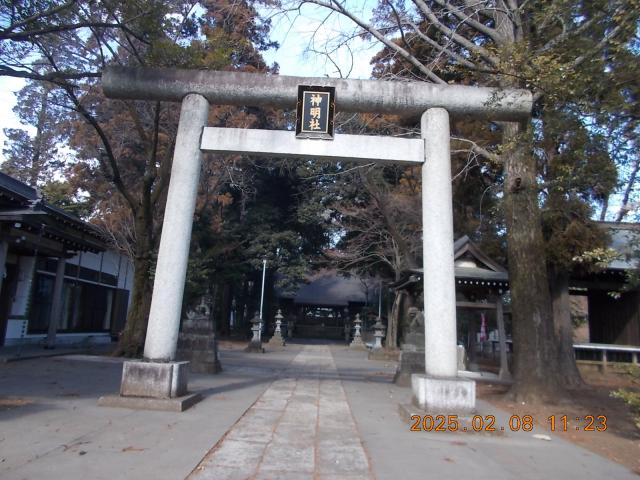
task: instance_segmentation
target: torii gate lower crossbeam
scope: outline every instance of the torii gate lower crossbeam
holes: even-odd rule
[[[195,72],[192,82],[187,71],[155,71],[112,69],[103,74],[105,92],[119,98],[146,98],[150,95],[157,100],[176,100],[183,97],[160,246],[143,362],[124,362],[120,399],[135,398],[136,407],[141,407],[139,397],[166,400],[184,398],[186,391],[186,362],[174,362],[176,350],[191,234],[201,163],[201,147],[206,150],[266,155],[372,161],[423,163],[422,177],[425,339],[425,375],[413,375],[412,384],[416,403],[431,411],[453,413],[473,409],[475,405],[475,382],[457,377],[455,290],[449,116],[448,109],[455,113],[509,120],[525,117],[531,109],[531,94],[525,91],[499,91],[466,87],[434,87],[427,84],[397,84],[346,80],[335,83],[346,99],[349,111],[374,111],[382,109],[388,113],[405,113],[418,105],[422,107],[421,140],[347,136],[333,142],[294,138],[294,133],[255,131],[229,129],[226,133],[206,128],[210,100],[233,104],[246,100],[261,101],[265,97],[256,94],[255,81],[265,90],[272,84],[279,93],[268,103],[286,107],[291,101],[288,86],[303,78],[254,76],[254,83],[243,77],[240,85],[220,72]],[[127,406],[127,402],[110,401],[101,404]],[[383,83],[385,95],[377,94],[375,88]],[[170,404],[167,409],[182,410],[185,404],[176,407]],[[317,79],[319,85],[328,79]],[[215,79],[222,83],[217,89]]]

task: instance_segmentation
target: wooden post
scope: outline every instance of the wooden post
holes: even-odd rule
[[[52,305],[49,317],[49,322],[45,349],[51,349],[55,348],[56,337],[56,333],[59,326],[63,301],[63,289],[66,260],[64,256],[62,256],[58,259],[53,292]]]

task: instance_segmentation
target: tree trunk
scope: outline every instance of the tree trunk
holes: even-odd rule
[[[569,277],[567,273],[550,271],[550,291],[552,300],[554,321],[556,335],[558,339],[558,368],[562,376],[564,385],[569,388],[575,388],[584,384],[580,373],[577,367],[573,345],[573,328],[571,318],[571,309],[569,291]]]
[[[131,304],[129,310],[125,327],[119,339],[119,343],[113,355],[131,357],[136,357],[141,355],[143,350],[146,332],[153,288],[153,283],[150,277],[150,272],[152,265],[149,255],[135,256],[133,263],[134,269],[134,277]]]
[[[133,259],[134,277],[131,305],[129,309],[125,326],[114,354],[118,356],[135,357],[142,355],[144,347],[153,290],[153,280],[150,275],[154,266],[153,253],[156,249],[152,226],[154,220],[150,209],[141,209],[135,217],[136,245],[136,254]]]
[[[600,214],[599,219],[601,222],[605,221],[608,208],[609,199],[609,195],[607,195],[603,198],[602,202],[602,206]]]
[[[514,369],[515,382],[512,391],[516,400],[530,402],[556,397],[562,390],[562,378],[556,364],[558,351],[554,328],[547,272],[538,198],[537,173],[535,158],[527,153],[528,144],[523,137],[518,123],[505,123],[503,143],[511,148],[504,155],[504,207],[507,232],[507,250],[512,301],[513,323]]]
[[[399,322],[403,303],[407,293],[403,290],[396,290],[393,304],[387,327],[387,333],[385,343],[386,349],[398,349],[398,342]]]
[[[621,222],[625,216],[626,216],[630,209],[628,205],[630,197],[631,192],[633,191],[636,180],[637,175],[640,168],[640,159],[636,158],[633,164],[632,171],[629,178],[623,197],[621,206],[615,220],[617,222]]]

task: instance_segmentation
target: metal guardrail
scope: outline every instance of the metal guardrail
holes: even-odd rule
[[[604,369],[605,369],[610,360],[608,354],[612,352],[627,353],[631,354],[631,363],[634,365],[638,365],[638,356],[640,353],[640,346],[633,346],[609,344],[583,343],[578,344],[574,344],[574,349],[576,352],[580,350],[593,351],[600,352],[600,361]]]
[[[609,344],[589,343],[577,343],[573,345],[575,352],[582,351],[600,352],[600,361],[606,369],[606,364],[611,362],[609,353],[623,353],[630,354],[632,365],[639,365],[640,346]],[[493,356],[499,350],[499,344],[498,340],[491,340],[491,352]],[[506,340],[507,350],[510,354],[513,348],[512,344],[512,340]]]

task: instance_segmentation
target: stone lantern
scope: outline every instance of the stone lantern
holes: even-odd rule
[[[349,347],[356,349],[365,349],[366,347],[362,340],[361,333],[361,326],[362,322],[358,313],[356,316],[354,322],[354,336],[352,341]]]
[[[250,320],[252,325],[251,330],[253,335],[251,340],[245,351],[250,352],[264,353],[264,349],[262,346],[260,331],[261,331],[261,325],[262,323],[258,312],[256,312],[253,318]]]
[[[378,350],[382,349],[382,340],[385,336],[386,328],[382,322],[380,317],[378,317],[373,327],[374,331],[375,342],[373,348],[374,350]]]

